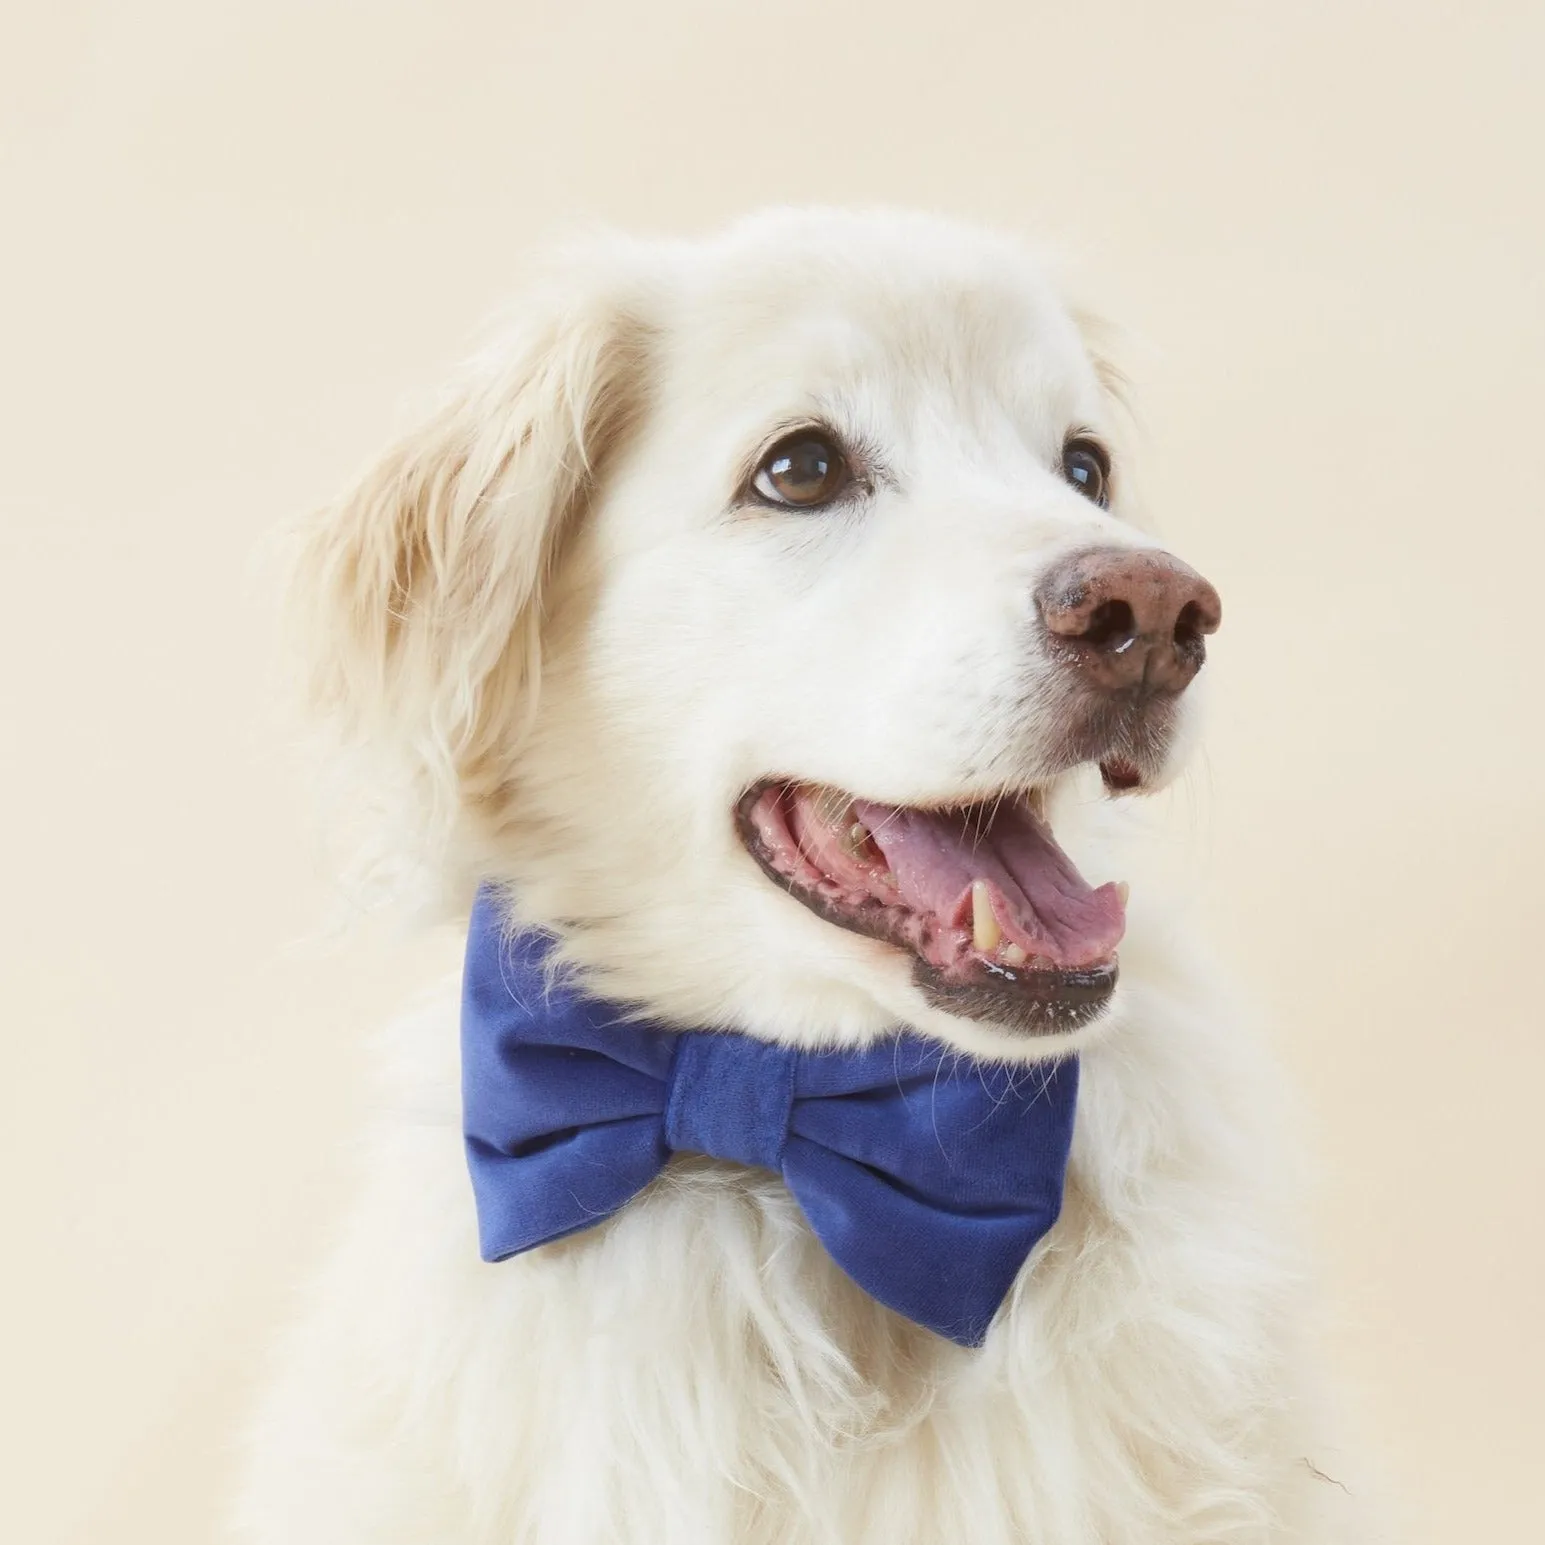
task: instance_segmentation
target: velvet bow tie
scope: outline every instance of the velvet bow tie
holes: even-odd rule
[[[576,991],[543,970],[553,941],[541,932],[508,933],[496,897],[485,888],[471,918],[464,982],[462,1032],[465,1133],[484,1259],[497,1261],[603,1222],[659,1175],[674,1152],[700,1154],[780,1173],[816,1235],[841,1268],[874,1299],[960,1345],[979,1346],[1025,1260],[1058,1217],[1074,1120],[1078,1072],[1076,1060],[1020,1066],[980,1063],[915,1035],[897,1035],[858,1050],[800,1051],[735,1033],[673,1030],[631,1018],[623,1007]]]

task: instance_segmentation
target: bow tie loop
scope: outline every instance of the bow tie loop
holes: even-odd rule
[[[789,1131],[798,1053],[790,1048],[737,1035],[709,1032],[681,1032],[671,1066],[665,1116],[665,1139],[672,1152],[689,1152],[780,1172]]]

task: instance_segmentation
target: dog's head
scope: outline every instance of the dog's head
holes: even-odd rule
[[[1111,999],[1125,902],[1118,885],[1088,885],[1051,833],[1078,816],[1069,788],[1145,789],[1168,776],[1184,733],[1187,693],[1220,610],[1209,584],[1128,522],[1108,373],[1038,267],[1010,243],[923,217],[788,213],[761,217],[706,245],[602,243],[570,258],[442,410],[310,529],[297,585],[315,632],[316,695],[352,742],[385,752],[421,816],[459,835],[480,874],[509,883],[521,915],[559,930],[568,956],[612,992],[679,1019],[813,1041],[860,1037],[904,1021],[978,1054],[1025,1058],[1063,1050]]]

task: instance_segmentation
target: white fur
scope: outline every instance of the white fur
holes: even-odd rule
[[[803,776],[896,804],[973,797],[1051,777],[1059,738],[1029,596],[1052,557],[1095,540],[1147,545],[1123,499],[1102,513],[1057,475],[1062,437],[1074,426],[1120,441],[1107,370],[1036,264],[1006,241],[923,217],[781,212],[698,246],[607,241],[566,257],[439,413],[307,530],[296,584],[317,704],[397,815],[392,856],[509,881],[523,917],[554,927],[599,990],[641,1001],[658,1017],[808,1043],[859,1042],[903,1021],[978,1056],[1018,1059],[1078,1048],[1085,1070],[1066,1205],[979,1352],[953,1347],[872,1303],[829,1262],[776,1178],[705,1161],[682,1161],[611,1223],[497,1266],[480,1263],[459,1135],[454,986],[395,1033],[359,1202],[292,1338],[257,1427],[239,1527],[254,1545],[1173,1545],[1358,1539],[1312,1402],[1275,1172],[1272,1079],[1160,898],[1137,885],[1115,1007],[1094,1027],[1050,1042],[1019,1039],[925,1003],[898,951],[822,922],[765,878],[741,848],[729,816],[738,792],[761,775]],[[785,515],[736,506],[737,481],[778,431],[815,415],[873,451],[883,469],[872,496],[843,511]],[[1057,777],[1052,824],[1092,882],[1132,874],[1131,817],[1077,775]]]

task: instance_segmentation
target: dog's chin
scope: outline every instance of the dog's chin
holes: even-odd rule
[[[1125,887],[1116,884],[1090,887],[1054,840],[1038,792],[1023,790],[970,801],[912,806],[882,805],[827,786],[791,779],[765,779],[747,790],[736,805],[736,824],[743,846],[772,883],[828,924],[880,941],[910,961],[910,985],[927,1009],[913,1018],[973,1052],[1052,1052],[1103,1017],[1112,1005],[1119,973],[1116,949],[1125,927]],[[1107,786],[1126,787],[1125,778],[1106,776]]]

